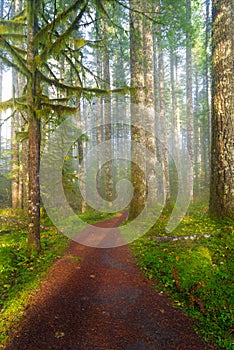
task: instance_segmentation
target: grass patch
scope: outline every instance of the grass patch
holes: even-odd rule
[[[27,249],[27,236],[26,227],[10,222],[1,221],[0,240],[0,289],[1,301],[0,305],[1,309],[0,334],[0,346],[2,346],[8,337],[10,328],[22,317],[26,305],[32,295],[36,293],[42,278],[55,259],[59,257],[68,246],[69,241],[65,236],[61,234],[54,228],[41,232],[41,239],[42,253],[38,256],[28,256]],[[21,211],[1,210],[0,215],[17,220],[26,220]]]
[[[154,241],[154,236],[164,236],[169,213],[164,211],[157,223],[147,234],[133,243],[132,247],[138,263],[149,279],[155,279],[155,288],[168,294],[173,298],[176,305],[184,309],[192,318],[196,320],[196,330],[203,336],[205,340],[210,340],[217,344],[220,349],[233,349],[234,340],[233,309],[233,280],[234,262],[233,258],[234,242],[234,222],[230,220],[212,220],[208,217],[206,208],[202,207],[191,207],[188,214],[177,228],[171,235],[188,235],[213,234],[214,236],[208,239],[202,238],[195,240],[185,240],[160,243]]]
[[[89,224],[93,224],[99,222],[109,219],[115,216],[117,214],[115,213],[104,213],[96,211],[92,209],[88,209],[84,214],[79,214],[79,218],[85,222]]]

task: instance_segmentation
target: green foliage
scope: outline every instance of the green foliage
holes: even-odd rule
[[[173,232],[173,236],[189,235],[210,234],[215,236],[208,238],[201,238],[194,240],[189,240],[173,241],[161,243],[155,242],[153,238],[158,235],[162,236],[166,234],[164,230],[169,214],[164,212],[160,219],[153,229],[144,237],[133,243],[132,247],[138,262],[142,269],[150,279],[154,279],[156,289],[166,292],[172,296],[176,305],[183,308],[189,315],[197,320],[197,331],[204,336],[204,339],[212,341],[218,345],[220,349],[232,349],[233,341],[233,305],[231,301],[233,297],[233,280],[234,262],[233,258],[234,248],[234,222],[230,221],[225,221],[211,220],[206,214],[207,208],[202,207],[198,208],[192,207],[189,214],[184,219],[177,229]]]
[[[114,216],[116,214],[114,213],[102,213],[95,210],[91,208],[88,208],[84,214],[79,215],[79,216],[81,219],[89,224],[100,222],[108,219]]]
[[[181,288],[187,292],[188,292],[195,287],[205,279],[206,280],[210,278],[210,274],[212,270],[212,261],[209,249],[202,246],[194,248],[191,252],[189,251],[180,254],[177,259],[177,266],[179,273],[180,278]]]

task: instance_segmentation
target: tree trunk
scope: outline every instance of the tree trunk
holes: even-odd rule
[[[147,159],[146,164],[146,168],[148,188],[152,189],[148,194],[148,204],[151,206],[156,204],[156,149],[155,126],[155,115],[154,82],[154,75],[153,52],[153,32],[152,21],[144,17],[143,26],[143,39],[144,61],[144,74],[145,96],[145,104],[146,108],[145,115],[145,123],[147,131],[145,135],[145,143],[146,147],[150,152],[151,156]],[[151,3],[147,1],[144,1],[144,10],[147,14],[151,12]]]
[[[213,70],[212,95],[212,131],[211,164],[210,206],[210,215],[213,217],[223,218],[228,217],[234,219],[234,129],[233,106],[233,98],[234,94],[233,87],[233,51],[234,47],[233,38],[233,31],[232,0],[214,0],[212,10],[212,20],[213,52],[212,56]]]
[[[178,94],[179,89],[178,68],[178,59],[176,55],[175,60],[175,99],[175,103],[176,111],[175,109],[176,117],[175,116],[176,124],[178,126],[176,126],[178,138],[178,142],[179,156],[180,157],[179,161],[180,167],[181,165],[181,158],[180,153],[182,149],[181,132],[181,123],[179,101]]]
[[[194,134],[193,136],[194,131],[193,124],[193,111],[192,88],[192,48],[190,28],[191,26],[191,0],[186,0],[186,16],[188,28],[186,35],[186,105],[187,127],[187,147],[191,165],[189,171],[189,176],[190,194],[190,198],[193,199],[193,179],[194,157],[194,147],[193,142]]]
[[[158,30],[156,25],[153,32],[154,57],[153,55],[154,63],[154,94],[155,108],[154,106],[155,112],[155,124],[156,144],[156,159],[160,162],[162,161],[161,148],[161,143],[159,140],[159,135],[161,135],[160,111],[160,95],[159,80],[158,59],[158,51],[157,38],[157,34]],[[158,6],[156,1],[155,7],[156,6]]]
[[[27,56],[27,66],[31,74],[26,85],[28,85],[27,94],[29,133],[29,193],[28,218],[28,240],[29,250],[39,252],[40,250],[40,188],[39,181],[40,159],[40,120],[37,116],[36,111],[40,109],[40,93],[41,95],[39,77],[35,67],[35,58],[36,52],[33,41],[35,33],[37,32],[38,26],[36,12],[36,8],[38,11],[39,0],[27,0],[27,37],[28,41]]]
[[[21,166],[21,175],[23,191],[23,208],[25,212],[28,212],[28,200],[29,184],[29,180],[28,175],[29,171],[28,160],[28,139],[26,139],[22,141],[22,147]]]
[[[20,129],[20,113],[16,111],[11,121],[11,142],[12,164],[12,209],[22,209],[22,181],[20,181],[20,161],[21,145],[19,141],[16,136]],[[19,74],[13,67],[12,72],[12,79],[13,97],[18,98],[21,94],[20,89],[21,87],[19,83]],[[14,4],[12,11],[14,16],[22,10],[21,1],[17,0]]]
[[[164,74],[164,63],[163,50],[161,46],[161,42],[159,41],[158,54],[158,58],[159,80],[159,85],[160,107],[160,118],[161,130],[162,152],[162,164],[164,176],[164,192],[166,203],[169,204],[170,198],[170,191],[169,172],[168,149],[167,141],[166,122],[166,114],[165,97]]]
[[[129,219],[134,219],[140,214],[145,206],[146,198],[146,186],[144,170],[145,160],[145,153],[144,149],[145,143],[145,132],[142,126],[142,116],[139,110],[140,107],[144,105],[145,100],[144,87],[144,78],[143,55],[143,32],[142,19],[138,13],[131,10],[141,10],[141,0],[130,0],[130,5],[131,9],[130,14],[130,55],[131,85],[132,89],[131,94],[131,155],[132,160],[131,165],[131,181],[134,189],[129,214]],[[140,152],[136,150],[134,142],[138,142]],[[140,165],[142,169],[138,166]]]
[[[97,99],[97,124],[100,124],[100,126],[97,126],[97,140],[96,138],[97,145],[100,145],[102,141],[102,128],[101,123],[103,115],[102,102],[102,100],[99,96]],[[101,52],[100,48],[97,48],[96,53],[96,65],[98,82],[98,86],[102,88],[102,67],[101,56]],[[97,190],[100,195],[101,193],[101,157],[100,152],[97,152],[97,163],[99,171],[99,175],[97,178]],[[96,41],[100,40],[100,17],[98,11],[96,11],[96,21],[95,25],[96,35]]]
[[[20,205],[19,194],[19,169],[20,165],[19,154],[20,149],[19,148],[19,143],[16,138],[16,134],[19,130],[19,125],[18,114],[17,112],[13,118],[12,117],[11,124],[11,172],[12,176],[11,187],[11,194],[12,192],[11,199],[12,209],[17,209],[21,207]],[[13,72],[13,84],[14,84],[16,72]]]
[[[171,48],[170,57],[170,71],[171,93],[171,123],[172,145],[172,154],[176,161],[177,167],[176,172],[177,170],[177,175],[176,173],[172,175],[173,177],[172,181],[176,184],[177,178],[181,178],[181,165],[180,148],[179,139],[180,135],[179,112],[178,99],[177,95],[178,93],[177,89],[178,89],[176,60],[177,62],[176,56],[176,52],[172,49]]]
[[[181,147],[180,142],[180,120],[179,111],[178,96],[178,92],[177,61],[177,57],[176,53],[172,50],[170,54],[170,70],[171,92],[171,99],[172,127],[172,145],[175,150],[175,152],[179,163],[179,151]]]
[[[202,179],[201,178],[202,171],[201,166],[201,134],[199,112],[199,97],[198,74],[197,69],[199,68],[196,68],[195,77],[195,87],[194,116],[194,156],[195,162],[194,166],[195,178],[195,187],[199,194],[200,192]],[[204,142],[206,141],[205,139]]]
[[[109,140],[109,146],[105,145],[105,153],[107,159],[111,159],[112,155],[111,138],[111,100],[110,96],[104,96],[104,106],[103,110],[104,114],[105,130],[105,141],[108,142]],[[109,49],[107,44],[108,42],[108,27],[107,20],[103,18],[103,35],[104,39],[103,62],[103,71],[104,89],[110,89],[110,66]],[[112,166],[112,162],[108,161],[104,166],[105,172],[105,199],[109,202],[110,207],[113,199],[113,185]]]
[[[205,68],[206,66],[205,83],[206,103],[206,105],[208,113],[208,123],[209,127],[208,134],[208,143],[209,149],[210,151],[211,126],[211,76],[210,78],[211,72],[210,51],[211,27],[210,29],[210,0],[206,0],[206,35],[205,39],[206,53],[206,63]],[[210,152],[209,153],[209,159],[210,157]]]
[[[84,145],[86,141],[85,142],[84,138],[82,134],[77,141],[78,145],[78,159],[79,173],[80,181],[82,181],[84,187],[85,179],[85,175],[84,177],[85,172],[84,165]],[[79,130],[82,130],[82,126],[81,111],[81,99],[79,95],[77,98],[77,126]],[[79,191],[80,197],[80,208],[81,213],[84,213],[86,208],[86,201],[84,197],[81,192],[82,191]]]

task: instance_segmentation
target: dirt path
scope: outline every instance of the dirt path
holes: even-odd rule
[[[91,248],[72,242],[66,255],[55,263],[49,271],[47,278],[43,283],[28,307],[20,328],[12,333],[11,340],[4,349],[11,350],[130,350],[147,350],[164,349],[193,350],[216,349],[210,345],[204,343],[194,332],[192,328],[192,322],[179,310],[172,307],[170,301],[161,293],[155,292],[150,283],[142,274],[134,262],[131,254],[127,246],[109,249]],[[110,227],[121,221],[118,217],[105,222],[102,226]]]

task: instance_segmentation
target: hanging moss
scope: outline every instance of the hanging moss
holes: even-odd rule
[[[91,70],[83,65],[77,54],[85,45],[92,45],[86,39],[79,37],[71,37],[71,34],[77,29],[84,14],[88,7],[88,2],[77,0],[70,6],[56,15],[54,19],[49,22],[44,13],[40,13],[40,8],[37,16],[42,18],[43,22],[48,22],[40,27],[33,38],[33,46],[38,54],[33,57],[33,63],[29,69],[27,54],[27,35],[25,35],[25,28],[29,16],[26,12],[30,10],[26,5],[25,9],[10,20],[4,21],[0,21],[0,46],[3,50],[0,52],[0,56],[4,64],[12,67],[28,78],[24,89],[22,98],[12,99],[0,104],[0,110],[12,109],[27,112],[27,105],[25,97],[27,93],[29,85],[29,81],[32,81],[34,73],[38,72],[41,87],[48,86],[52,86],[61,91],[66,97],[55,99],[51,99],[47,96],[37,94],[37,100],[42,108],[34,111],[38,118],[54,113],[60,116],[73,114],[77,112],[77,107],[69,104],[70,100],[72,104],[72,98],[83,95],[85,98],[90,99],[96,95],[108,95],[113,92],[125,94],[129,92],[128,88],[114,90],[94,88],[84,88],[82,82],[84,77],[80,76],[86,72],[94,76]],[[55,64],[48,60],[52,57],[57,59],[59,65],[60,64],[61,56],[64,57],[65,61],[71,68],[71,78],[76,77],[76,86],[59,80],[54,70]],[[103,11],[101,2],[97,2],[100,12]],[[61,24],[64,25],[65,30],[61,34]],[[71,17],[75,12],[77,15]],[[21,41],[22,45],[18,46]],[[72,22],[69,21],[73,18]]]
[[[75,13],[84,2],[85,1],[78,0],[72,5],[57,15],[56,18],[49,23],[42,27],[35,36],[34,41],[35,45],[37,45],[41,43],[45,43],[45,41],[48,37],[48,34],[55,30],[71,13]]]
[[[7,51],[10,55],[14,64],[16,65],[19,71],[23,74],[27,76],[30,76],[30,73],[28,69],[27,68],[25,60],[22,57],[13,46],[6,41],[2,35],[0,35],[0,47],[1,47]]]
[[[22,31],[22,29],[24,29],[26,25],[24,21],[20,22],[22,21],[8,20],[0,20],[0,34],[5,33],[16,32],[21,33]]]
[[[12,17],[12,20],[16,21],[14,22],[19,22],[26,23],[24,22],[26,19],[26,8],[24,9],[20,12],[16,14],[16,15]]]
[[[25,96],[21,96],[20,98],[12,98],[6,101],[2,102],[0,102],[0,112],[5,111],[9,109],[15,109],[23,111],[27,109],[27,106]]]

